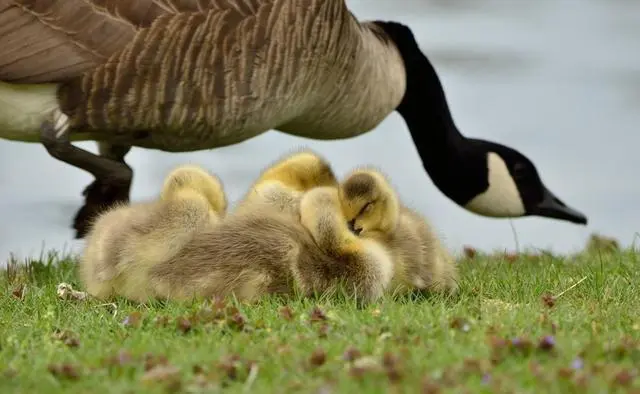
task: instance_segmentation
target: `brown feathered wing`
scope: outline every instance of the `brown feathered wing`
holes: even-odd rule
[[[130,42],[138,30],[149,26],[154,20],[163,15],[175,13],[234,9],[242,14],[249,15],[255,13],[261,4],[274,0],[0,0],[0,80],[8,82],[33,83],[59,82],[76,76],[102,62]]]

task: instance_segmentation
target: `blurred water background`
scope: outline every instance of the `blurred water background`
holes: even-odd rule
[[[447,199],[435,188],[423,169],[402,118],[394,112],[374,131],[350,140],[323,142],[293,137],[271,131],[259,137],[237,145],[210,151],[177,154],[133,148],[127,159],[135,172],[132,196],[134,201],[152,197],[159,189],[163,177],[171,167],[183,162],[197,162],[217,172],[225,183],[231,202],[239,198],[264,166],[294,147],[307,145],[330,159],[339,175],[361,164],[375,164],[389,174],[405,201],[429,217],[450,248],[458,250],[466,244],[487,250],[514,250],[516,245],[511,224],[516,231],[520,248],[542,248],[566,253],[582,248],[591,231],[617,237],[625,246],[633,242],[640,230],[640,154],[640,49],[640,2],[617,0],[404,0],[352,0],[347,2],[358,18],[396,20],[409,25],[441,76],[456,122],[465,135],[498,141],[522,151],[535,162],[544,181],[562,200],[589,215],[589,225],[584,227],[549,219],[525,218],[512,221],[486,218],[466,212]],[[0,141],[0,262],[5,262],[12,252],[16,257],[39,256],[43,249],[78,250],[82,241],[73,241],[70,220],[82,202],[81,191],[92,179],[88,174],[52,159],[40,145]],[[79,144],[95,152],[94,142]]]

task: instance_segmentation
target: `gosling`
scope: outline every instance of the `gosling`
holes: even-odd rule
[[[389,290],[395,293],[401,293],[416,290],[456,293],[458,286],[458,274],[454,259],[437,237],[427,220],[415,211],[402,204],[397,194],[383,174],[375,169],[364,168],[355,170],[348,174],[340,185],[340,197],[343,214],[351,230],[360,237],[380,243],[390,254],[394,263],[395,274]]]
[[[148,275],[154,266],[174,258],[189,241],[199,232],[218,225],[226,214],[227,201],[222,184],[218,178],[197,165],[181,165],[172,170],[166,177],[158,200],[147,202],[116,206],[99,215],[93,223],[86,239],[86,244],[79,266],[79,275],[88,293],[97,299],[108,299],[118,295],[134,301],[144,302],[152,298],[160,298],[169,293],[182,290],[159,288]],[[185,283],[174,283],[175,287],[184,287]]]
[[[330,164],[326,159],[310,149],[302,148],[285,155],[263,170],[261,174],[254,182],[236,208],[236,213],[247,209],[251,209],[253,205],[260,204],[264,209],[268,208],[283,212],[287,212],[298,216],[300,199],[305,192],[315,187],[330,186],[338,188],[338,181]]]

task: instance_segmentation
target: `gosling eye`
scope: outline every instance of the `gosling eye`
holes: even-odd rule
[[[367,213],[370,211],[371,211],[373,204],[372,202],[367,202],[362,208],[359,213],[358,215],[363,215],[361,214]]]

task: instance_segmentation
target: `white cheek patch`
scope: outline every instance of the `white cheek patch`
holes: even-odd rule
[[[473,198],[470,202],[465,205],[465,209],[484,216],[495,217],[514,217],[523,216],[526,212],[520,194],[514,181],[508,170],[507,166],[500,156],[495,153],[490,153],[487,155],[488,165],[488,180],[489,186],[487,190]]]

